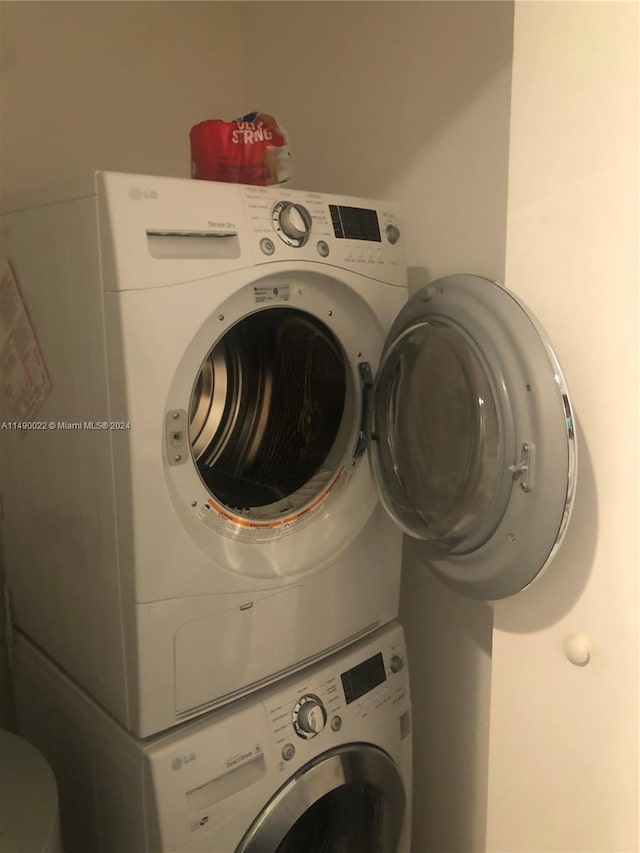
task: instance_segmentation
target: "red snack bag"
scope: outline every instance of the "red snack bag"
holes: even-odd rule
[[[190,132],[191,156],[191,173],[193,178],[207,180],[258,185],[271,185],[287,181],[291,176],[291,160],[286,133],[280,128],[273,117],[260,113],[252,113],[235,121],[207,120],[193,126]]]

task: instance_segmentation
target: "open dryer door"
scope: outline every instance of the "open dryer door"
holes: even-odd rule
[[[568,394],[557,358],[538,323],[519,300],[499,284],[477,276],[462,275],[443,278],[421,289],[405,306],[391,329],[373,390],[369,463],[384,506],[406,534],[424,541],[424,556],[431,569],[447,584],[465,595],[487,600],[503,598],[522,590],[536,577],[555,554],[566,529],[572,506],[577,465],[574,426]]]

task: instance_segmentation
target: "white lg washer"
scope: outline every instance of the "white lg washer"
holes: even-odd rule
[[[536,322],[514,295],[492,282],[473,276],[455,276],[427,285],[407,303],[406,274],[399,212],[393,204],[286,190],[102,172],[92,192],[60,202],[18,207],[1,218],[4,243],[40,342],[53,386],[35,420],[26,426],[0,429],[7,571],[13,620],[124,725],[141,736],[150,735],[258,687],[375,629],[397,616],[402,531],[425,540],[425,559],[446,582],[469,595],[494,599],[515,593],[531,581],[554,554],[570,515],[575,475],[575,440],[569,399],[556,357]]]
[[[231,705],[144,741],[125,731],[23,636],[17,635],[15,653],[16,706],[20,732],[42,750],[54,768],[59,784],[64,848],[67,853],[166,853],[179,850],[206,853],[309,853],[365,850],[377,853],[409,853],[411,813],[411,726],[408,670],[402,628],[393,623],[331,657]]]

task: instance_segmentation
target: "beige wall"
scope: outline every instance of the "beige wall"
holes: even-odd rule
[[[638,490],[638,277],[637,254],[638,228],[638,4],[610,2],[516,3],[514,41],[507,247],[507,283],[532,306],[555,343],[571,391],[579,432],[579,477],[574,516],[560,555],[539,582],[513,600],[496,604],[493,649],[488,841],[489,851],[589,851],[625,853],[638,850]],[[580,667],[568,662],[564,643],[573,636],[583,637],[591,649],[590,664]]]
[[[0,57],[2,126],[0,140],[0,195],[10,195],[49,185],[73,183],[100,169],[189,177],[189,127],[206,117],[233,117],[244,108],[242,44],[238,3],[160,2],[46,2],[0,2]]]

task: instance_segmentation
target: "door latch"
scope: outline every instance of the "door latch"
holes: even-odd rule
[[[508,470],[513,474],[514,480],[519,478],[520,484],[520,488],[525,492],[529,492],[533,489],[535,457],[535,446],[530,442],[526,442],[521,445],[521,455],[519,463],[509,466]]]
[[[365,453],[369,442],[370,434],[370,429],[369,425],[370,419],[371,402],[373,387],[373,380],[370,362],[360,362],[358,365],[358,372],[360,381],[361,399],[361,421],[357,439],[356,446],[353,453],[353,457],[357,459]]]

